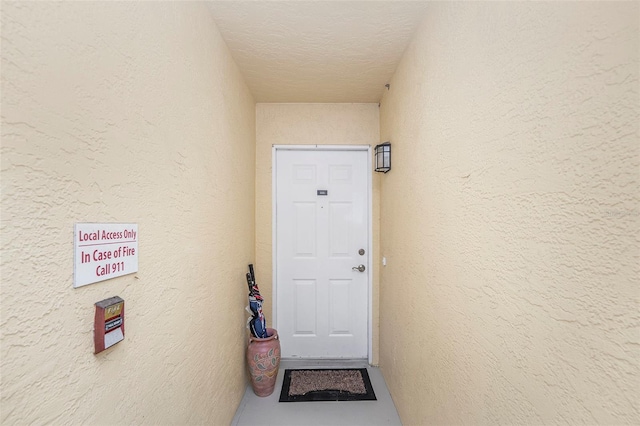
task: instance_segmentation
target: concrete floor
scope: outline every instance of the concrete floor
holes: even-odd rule
[[[281,362],[274,392],[270,396],[261,398],[255,395],[249,384],[232,422],[232,426],[287,425],[304,426],[308,425],[327,426],[342,425],[346,426],[383,425],[402,425],[379,368],[369,366],[365,360],[343,361],[311,360],[285,360]],[[318,368],[363,368],[367,368],[377,401],[288,402],[280,404],[279,399],[285,369]]]

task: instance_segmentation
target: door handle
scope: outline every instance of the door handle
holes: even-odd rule
[[[363,264],[360,264],[360,265],[356,267],[352,267],[352,270],[356,270],[360,272],[364,272],[366,268]]]

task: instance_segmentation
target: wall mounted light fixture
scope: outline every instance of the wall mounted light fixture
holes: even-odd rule
[[[385,142],[374,147],[375,155],[375,171],[380,172],[387,173],[391,168],[391,146],[390,142]]]

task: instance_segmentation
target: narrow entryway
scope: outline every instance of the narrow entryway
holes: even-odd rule
[[[402,425],[382,375],[378,368],[369,366],[365,360],[342,361],[284,360],[281,364],[275,389],[272,395],[263,398],[256,396],[249,385],[233,419],[232,426],[287,425],[305,426],[310,425],[324,426],[333,425],[355,426],[364,425]],[[368,372],[377,400],[373,401],[307,402],[278,402],[282,386],[285,369],[312,368],[326,368],[367,368]]]

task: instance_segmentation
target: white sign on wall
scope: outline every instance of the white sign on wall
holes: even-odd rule
[[[138,271],[138,224],[90,223],[76,223],[74,234],[74,288],[136,272]]]

